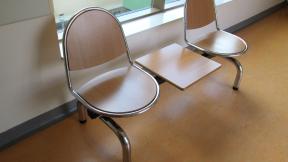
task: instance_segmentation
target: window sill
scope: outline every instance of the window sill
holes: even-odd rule
[[[184,14],[184,6],[180,7],[166,11],[153,15],[139,19],[135,20],[134,21],[122,24],[125,36],[128,37],[134,34],[162,25],[179,19],[183,18]]]
[[[143,31],[148,30],[161,25],[178,20],[184,17],[184,6],[180,6],[182,7],[179,7],[169,10],[153,15],[135,20],[130,22],[124,23],[122,25],[124,32],[125,36],[128,37],[132,35]],[[232,1],[233,0],[215,0],[216,7],[217,6],[219,6]]]

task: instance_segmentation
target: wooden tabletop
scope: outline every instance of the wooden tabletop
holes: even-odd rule
[[[147,69],[174,85],[179,89],[183,90],[210,73],[221,67],[221,64],[209,59],[202,56],[192,51],[177,44],[171,44],[161,49],[148,54],[142,57],[137,59],[135,62]]]

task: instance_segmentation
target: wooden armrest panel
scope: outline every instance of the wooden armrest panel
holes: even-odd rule
[[[221,64],[209,59],[202,56],[192,51],[177,44],[172,44],[161,49],[148,54],[142,57],[137,59],[136,62],[137,63],[145,68],[146,68],[157,75],[161,77],[175,86],[180,89],[183,90],[210,73],[221,67]]]

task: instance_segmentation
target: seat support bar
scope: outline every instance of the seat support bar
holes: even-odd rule
[[[100,116],[102,117],[98,117],[113,131],[120,141],[122,148],[122,150],[123,162],[131,162],[131,147],[130,142],[127,135],[121,127],[112,119],[108,117]]]
[[[83,124],[86,123],[87,119],[87,110],[81,102],[77,101],[77,109],[79,118],[79,122]]]
[[[236,90],[238,90],[240,85],[241,80],[243,75],[243,68],[240,62],[236,59],[231,57],[227,57],[226,59],[233,63],[236,67],[237,71],[236,77],[234,83],[233,89]]]

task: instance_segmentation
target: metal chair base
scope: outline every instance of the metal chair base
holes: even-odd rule
[[[122,148],[122,150],[123,162],[131,162],[131,145],[128,137],[124,130],[111,118],[98,115],[93,112],[87,111],[87,110],[78,100],[77,105],[77,109],[78,111],[79,121],[82,125],[83,124],[87,122],[87,114],[92,118],[90,119],[95,119],[99,117],[99,119],[107,125],[114,133],[118,138],[121,144]]]
[[[77,109],[78,113],[79,121],[81,124],[85,124],[87,121],[87,110],[83,105],[83,104],[78,101],[77,104]]]
[[[122,154],[123,162],[131,162],[131,145],[129,139],[127,135],[121,127],[112,119],[108,117],[105,117],[101,116],[100,119],[101,120],[111,129],[118,138],[121,144],[122,148]]]
[[[240,89],[238,88],[233,86],[233,90],[238,91]]]
[[[236,77],[234,81],[233,90],[238,91],[240,86],[240,83],[242,79],[243,73],[243,68],[241,64],[238,60],[233,57],[223,57],[221,58],[225,58],[234,64],[237,70],[237,72]],[[213,55],[206,53],[205,53],[201,54],[201,55],[207,58],[211,59],[216,56],[214,55]],[[190,47],[189,45],[188,47]]]
[[[80,124],[84,124],[88,121],[86,120],[82,120],[84,121],[79,120],[79,121]]]
[[[236,59],[232,57],[228,57],[225,59],[227,59],[234,64],[237,70],[237,72],[236,77],[234,81],[233,90],[234,90],[238,91],[240,86],[240,84],[243,74],[243,68],[240,62]]]

